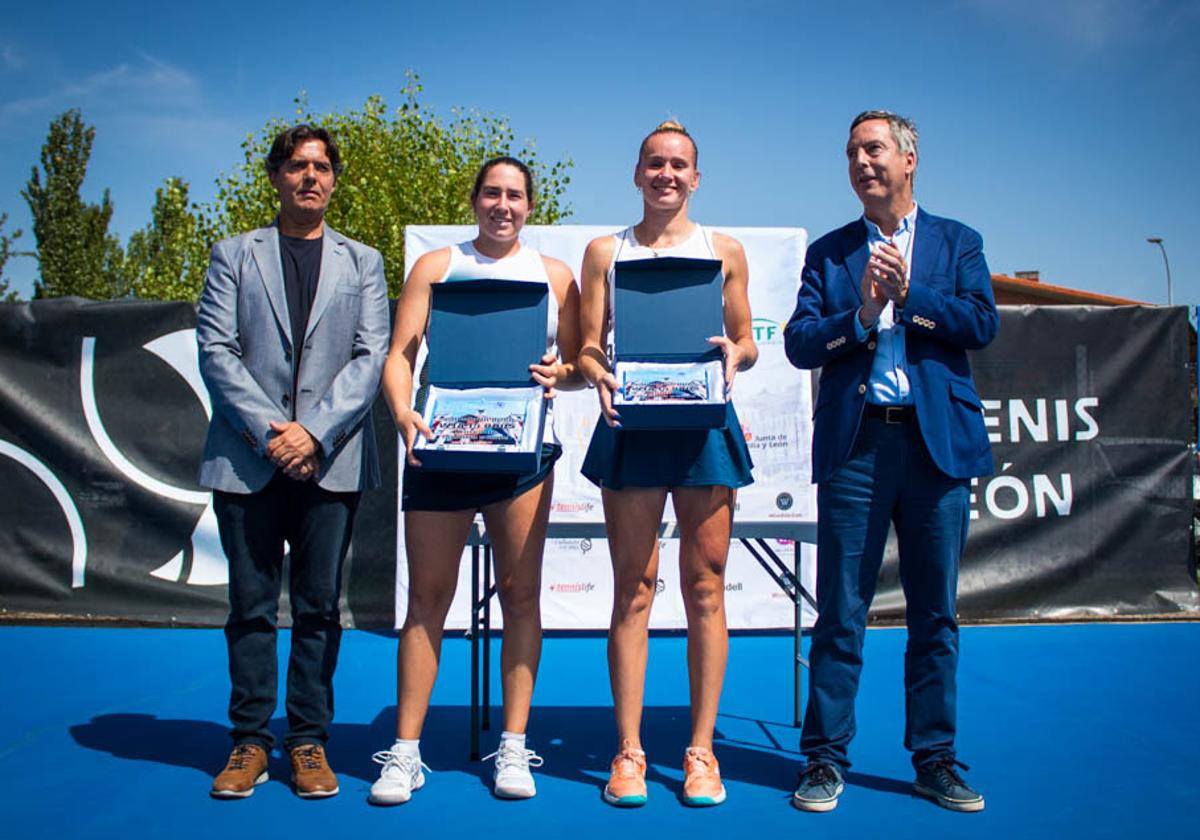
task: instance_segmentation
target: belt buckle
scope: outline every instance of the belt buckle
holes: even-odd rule
[[[890,424],[903,424],[905,416],[905,407],[901,406],[885,406],[885,423]]]

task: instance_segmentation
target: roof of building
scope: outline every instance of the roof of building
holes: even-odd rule
[[[1017,299],[1022,303],[1041,304],[1096,305],[1104,306],[1144,305],[1144,302],[1049,284],[1036,280],[993,274],[992,279],[998,302],[1005,302],[1000,298]]]

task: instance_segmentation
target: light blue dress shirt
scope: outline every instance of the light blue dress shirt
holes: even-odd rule
[[[867,398],[869,402],[880,405],[911,405],[913,401],[909,381],[905,342],[905,327],[896,322],[894,305],[890,300],[882,310],[874,329],[877,345],[868,384]],[[863,221],[868,231],[868,245],[872,250],[884,243],[890,242],[903,256],[909,277],[911,277],[917,207],[915,203],[910,212],[903,217],[892,236],[885,236],[877,225],[864,216]],[[856,317],[854,323],[857,337],[860,342],[866,341],[870,334]]]

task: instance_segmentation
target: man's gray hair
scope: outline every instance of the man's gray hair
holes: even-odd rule
[[[918,144],[919,136],[915,123],[911,120],[886,110],[867,110],[856,116],[852,122],[850,128],[851,134],[860,123],[870,120],[881,119],[887,121],[894,141],[901,152],[906,154],[910,152],[918,158]]]

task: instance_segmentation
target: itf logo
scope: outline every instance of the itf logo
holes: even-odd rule
[[[752,330],[755,343],[760,345],[781,344],[783,339],[783,325],[768,318],[756,317],[752,319]]]

